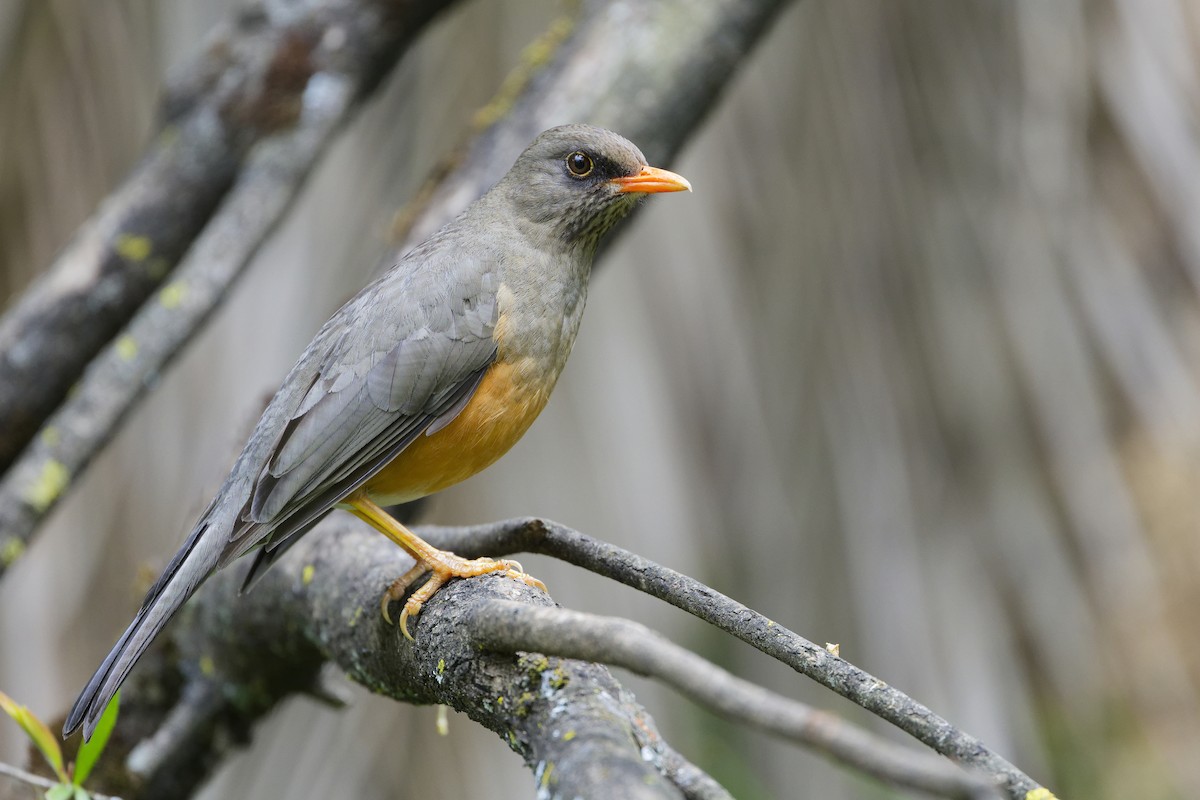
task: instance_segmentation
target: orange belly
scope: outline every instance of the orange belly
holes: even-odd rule
[[[373,500],[384,505],[410,501],[444,489],[475,474],[493,463],[512,447],[526,431],[546,404],[554,381],[545,381],[533,360],[522,360],[514,362],[498,362],[487,371],[468,404],[453,421],[433,435],[421,435],[395,459],[367,482],[365,488]]]

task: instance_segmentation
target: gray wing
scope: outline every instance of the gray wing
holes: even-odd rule
[[[257,546],[262,547],[246,581],[252,581],[335,504],[378,471],[423,432],[444,426],[463,408],[497,353],[492,336],[498,318],[495,264],[450,262],[438,255],[458,232],[451,225],[353,298],[326,323],[272,399],[223,486],[145,598],[137,615],[81,692],[66,719],[65,734],[81,726],[88,738],[109,700],[155,636],[213,569]]]
[[[382,302],[381,293],[394,303],[394,292],[377,292],[350,305],[336,343],[328,350],[259,471],[240,526],[222,557],[222,565],[257,545],[263,547],[246,579],[247,586],[301,534],[318,521],[333,505],[378,472],[422,433],[439,429],[453,419],[467,403],[497,353],[492,335],[498,316],[491,272],[475,273],[466,281],[439,273],[444,292],[403,292],[425,301],[402,316],[399,329],[392,323],[375,330],[354,318],[379,318],[366,309]]]

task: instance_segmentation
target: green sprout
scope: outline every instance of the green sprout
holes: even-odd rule
[[[118,715],[119,693],[108,704],[97,725],[90,740],[82,743],[73,764],[66,764],[59,740],[42,721],[26,707],[17,703],[4,693],[0,691],[0,708],[18,724],[41,753],[58,779],[58,783],[47,790],[44,795],[44,800],[91,800],[91,796],[82,786],[91,773],[96,762],[106,746]]]

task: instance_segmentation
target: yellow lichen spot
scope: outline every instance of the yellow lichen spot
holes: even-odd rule
[[[497,703],[499,706],[503,706],[506,702],[504,696],[498,696],[496,699]]]
[[[832,655],[840,657],[840,643],[831,643],[827,642],[825,646],[826,650],[832,654]]]
[[[50,507],[68,485],[70,478],[69,470],[60,462],[54,459],[48,459],[43,466],[40,474],[26,493],[24,499],[34,510],[40,513]]]
[[[0,565],[6,568],[12,565],[26,550],[24,541],[16,537],[8,537],[0,547]]]
[[[768,620],[767,623],[767,627],[774,627],[776,623],[772,620]]]
[[[302,585],[307,586],[310,584],[314,576],[315,568],[311,563],[303,567],[301,577]]]
[[[554,770],[554,766],[553,762],[547,762],[544,770],[542,774],[540,783],[542,788],[544,789],[549,787]]]
[[[533,704],[536,700],[536,696],[530,692],[523,692],[516,702],[516,715],[523,718],[528,715]]]
[[[445,669],[445,663],[444,658],[439,660],[437,667],[437,672],[439,675],[444,673]]]
[[[122,360],[131,361],[137,356],[139,348],[136,340],[130,335],[127,334],[120,337],[115,344],[116,353]]]
[[[45,446],[54,447],[58,445],[61,440],[60,431],[54,426],[48,426],[41,430],[40,437],[42,442]]]
[[[120,234],[117,239],[115,248],[117,253],[128,261],[135,262],[142,262],[148,257],[152,250],[152,242],[148,237],[129,234]]]
[[[354,613],[348,624],[348,626],[352,628],[355,627],[361,618],[364,610],[362,606],[357,606]]]
[[[547,682],[550,687],[556,690],[561,689],[569,683],[569,678],[566,672],[559,666],[554,669],[549,675]]]
[[[566,732],[563,736],[563,741],[567,742],[573,740],[577,735],[576,731],[572,729]]]
[[[541,654],[522,654],[518,660],[519,666],[527,672],[530,676],[535,678],[548,668],[550,663],[548,658]]]
[[[1043,787],[1039,787],[1028,792],[1025,796],[1025,800],[1057,800],[1054,794],[1049,790]]]
[[[161,289],[159,293],[159,302],[164,308],[171,309],[177,308],[181,303],[186,294],[187,287],[185,283],[181,281],[175,281],[168,284]]]
[[[199,661],[199,667],[203,676],[210,677],[214,675],[216,670],[214,661],[210,655],[203,655]]]

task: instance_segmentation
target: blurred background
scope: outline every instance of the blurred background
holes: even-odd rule
[[[802,0],[783,15],[673,168],[693,181],[695,194],[652,203],[600,266],[576,352],[546,413],[511,454],[484,474],[434,499],[425,519],[446,524],[542,514],[695,576],[815,641],[840,643],[842,654],[972,732],[1064,798],[1200,797],[1200,535],[1200,5],[1179,0]],[[64,709],[136,608],[138,572],[160,568],[222,477],[263,401],[328,314],[367,280],[390,243],[392,217],[539,32],[568,7],[526,0],[467,3],[439,20],[324,160],[294,211],[206,332],[186,351],[0,584],[0,687],[48,719]],[[0,4],[0,300],[20,292],[129,168],[152,134],[158,88],[236,3],[177,0],[6,0]],[[453,716],[449,737],[434,735],[434,709],[406,707],[354,690],[355,702],[341,713],[295,699],[261,727],[251,748],[226,762],[204,798],[530,797],[533,778],[497,737]],[[741,798],[896,796],[813,757],[724,722],[659,688],[625,675],[670,741]],[[554,562],[525,561],[567,607],[634,617],[769,688],[864,721],[867,715],[761,655],[656,602]],[[23,760],[15,725],[0,725],[0,760]]]

